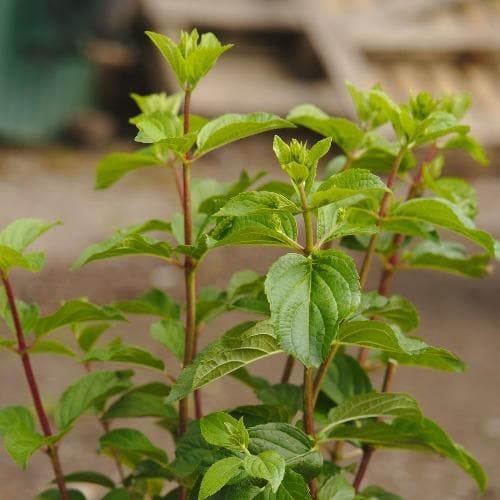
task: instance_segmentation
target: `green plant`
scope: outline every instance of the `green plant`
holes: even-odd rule
[[[182,33],[179,45],[163,35],[147,33],[177,77],[183,94],[132,95],[141,112],[130,120],[138,129],[136,141],[147,145],[135,152],[109,154],[98,164],[96,188],[108,188],[129,172],[148,166],[173,170],[182,211],[168,220],[151,220],[119,230],[107,240],[84,250],[74,267],[125,255],[147,255],[183,269],[186,299],[180,304],[156,288],[137,298],[99,307],[85,300],[71,300],[49,316],[41,316],[38,307],[15,299],[8,273],[16,266],[36,273],[44,264],[41,252],[26,253],[27,246],[54,225],[35,219],[18,219],[0,232],[0,269],[5,291],[0,297],[0,312],[16,338],[0,338],[0,345],[20,356],[42,433],[37,432],[30,409],[16,405],[0,410],[0,429],[6,450],[22,468],[37,449],[47,449],[58,488],[45,491],[38,498],[82,499],[84,494],[65,485],[85,481],[109,489],[103,499],[177,498],[288,499],[369,499],[400,498],[374,486],[360,490],[372,454],[379,446],[434,452],[452,459],[485,490],[486,476],[477,461],[422,412],[411,395],[389,392],[397,365],[411,365],[453,372],[463,371],[463,363],[452,353],[411,334],[420,321],[413,305],[401,295],[389,295],[390,280],[396,270],[429,268],[470,277],[484,277],[499,246],[489,234],[475,227],[476,200],[473,189],[462,179],[442,176],[445,150],[462,148],[483,165],[487,157],[461,120],[469,104],[468,96],[445,96],[436,100],[424,92],[412,97],[407,104],[397,105],[378,86],[365,91],[348,84],[359,120],[331,117],[312,105],[299,105],[284,119],[270,113],[228,114],[209,120],[191,113],[191,97],[201,79],[230,46],[222,46],[213,34]],[[303,126],[324,137],[312,145],[275,136],[272,149],[288,180],[260,183],[261,173],[251,178],[245,171],[233,184],[191,178],[191,169],[207,153],[235,141],[267,131]],[[235,274],[224,291],[210,286],[197,290],[196,273],[208,251],[227,245],[275,246],[286,249],[263,277],[248,269]],[[84,413],[94,413],[104,430],[98,449],[115,461],[119,483],[96,471],[63,472],[58,455],[59,444]],[[88,371],[62,394],[52,416],[58,431],[53,433],[29,359],[40,352],[74,357]],[[156,316],[150,335],[173,354],[183,367],[176,379],[158,355],[116,339],[103,344],[101,337],[115,323],[134,313]],[[228,374],[253,390],[261,402],[203,416],[201,388]],[[237,325],[198,352],[197,337],[202,325],[230,310],[246,311],[262,318]],[[175,458],[169,459],[161,443],[153,444],[140,430],[111,424],[130,417],[153,417],[176,441]],[[281,353],[287,354],[280,383],[274,384],[249,372],[245,367],[254,361]],[[146,367],[159,375],[146,384],[135,385],[132,370],[93,370],[102,360]],[[380,257],[383,267],[377,291],[365,290],[374,256]],[[340,466],[345,442],[361,452],[360,465]],[[47,336],[52,331],[68,326],[77,344],[71,348]],[[482,253],[469,254],[460,243],[443,239],[442,230],[462,237],[482,248]],[[342,151],[328,164],[321,181],[317,163],[328,154],[333,143]],[[375,390],[367,372],[385,369],[383,388]],[[295,363],[303,372],[303,385],[289,383]],[[359,274],[347,250],[364,254]],[[382,125],[393,127],[394,138],[388,139],[379,133]],[[297,219],[302,221],[304,237],[298,235]],[[423,160],[417,161],[416,150],[424,150]]]

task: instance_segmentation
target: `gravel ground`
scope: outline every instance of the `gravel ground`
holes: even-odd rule
[[[94,264],[75,272],[67,270],[85,245],[105,238],[115,228],[151,217],[167,217],[178,208],[170,172],[152,169],[147,175],[132,175],[107,192],[92,191],[95,162],[101,154],[54,149],[20,151],[9,149],[0,152],[0,171],[1,227],[15,217],[31,216],[63,220],[64,224],[38,243],[49,254],[46,268],[38,276],[15,272],[12,277],[17,295],[27,301],[37,301],[46,313],[64,299],[85,296],[100,303],[138,295],[153,285],[163,287],[176,296],[183,289],[178,270],[166,269],[148,259],[126,258]],[[412,392],[420,402],[425,413],[440,423],[460,442],[478,457],[490,476],[490,486],[484,498],[500,500],[500,419],[498,354],[500,350],[498,299],[500,295],[500,273],[484,281],[469,280],[428,272],[399,274],[394,281],[394,288],[415,302],[421,313],[422,321],[419,334],[433,344],[448,347],[468,362],[468,371],[461,375],[405,368],[399,370],[394,389]],[[437,457],[412,453],[387,451],[375,454],[366,483],[379,482],[409,500],[460,500],[479,498],[472,482],[452,464]],[[50,474],[46,458],[40,454],[33,457],[27,472],[19,471],[2,450],[0,454],[0,500],[28,500],[44,487]],[[263,273],[280,252],[233,248],[214,251],[203,264],[199,280],[223,285],[234,270],[247,266]],[[270,142],[251,140],[208,157],[201,174],[227,180],[234,179],[241,168],[249,167],[248,159],[260,169],[274,164],[268,152]],[[69,471],[99,466],[113,474],[110,461],[96,456],[94,447],[101,428],[91,416],[83,418],[61,447],[64,468]],[[83,372],[73,361],[40,355],[33,361],[47,405],[52,405],[69,382]],[[500,179],[493,171],[474,180],[480,199],[479,225],[500,237]],[[29,404],[24,380],[17,359],[5,352],[0,352],[0,405]],[[254,400],[253,396],[227,377],[207,387],[203,395],[206,411]],[[140,318],[117,328],[128,340],[159,350],[148,338],[148,318]],[[216,321],[207,329],[203,342],[218,335],[240,319],[241,315],[232,313]],[[162,431],[141,423],[156,444],[171,449],[171,443]],[[254,366],[273,378],[278,379],[277,360],[273,358]],[[86,489],[89,499],[99,498],[99,489]],[[139,377],[146,379],[152,375],[140,372]],[[170,367],[176,363],[167,357]]]

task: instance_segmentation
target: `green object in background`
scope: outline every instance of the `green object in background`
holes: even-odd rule
[[[93,104],[93,67],[80,53],[74,41],[84,37],[90,26],[90,17],[96,2],[77,0],[70,1],[52,0],[1,0],[0,5],[0,98],[0,141],[38,143],[53,139],[71,120],[75,113]]]

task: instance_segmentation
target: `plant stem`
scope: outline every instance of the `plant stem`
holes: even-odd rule
[[[390,282],[399,261],[399,247],[404,240],[403,234],[395,234],[393,238],[393,244],[394,252],[388,260],[388,264],[383,271],[380,280],[378,288],[378,293],[385,296],[389,293]],[[437,152],[437,147],[434,142],[427,152],[414,177],[406,198],[408,200],[415,198],[418,194],[425,166],[434,158]],[[353,483],[353,487],[357,493],[367,469],[374,451],[374,449],[368,446],[363,449],[363,455]],[[388,392],[391,390],[393,379],[395,375],[397,364],[389,359],[386,367],[381,392]],[[358,360],[362,365],[366,358],[366,350],[360,350]]]
[[[43,406],[40,393],[33,370],[19,315],[16,304],[13,290],[8,275],[2,274],[2,279],[10,309],[15,329],[18,347],[18,352],[21,358],[25,375],[40,425],[44,436],[48,438],[52,436],[51,426],[48,418]],[[47,450],[54,472],[56,481],[62,500],[69,500],[69,497],[64,478],[56,444],[49,444]]]
[[[314,236],[312,218],[311,213],[308,206],[307,195],[305,191],[304,183],[299,184],[299,191],[303,217],[304,221],[305,229],[306,241],[304,251],[305,255],[310,255],[314,248]]]
[[[339,346],[336,344],[332,346],[327,357],[318,370],[316,376],[314,380],[313,395],[313,401],[315,405],[321,389],[322,384],[327,373],[329,367],[337,352]]]
[[[291,355],[290,354],[287,358],[283,372],[281,378],[281,383],[288,383],[292,373],[295,361],[295,358]]]
[[[188,366],[191,362],[195,351],[196,335],[196,326],[195,322],[196,314],[196,285],[195,262],[191,257],[186,256],[184,263],[185,293],[186,299],[186,336],[183,362],[183,366]],[[191,193],[190,156],[187,152],[184,157],[182,166],[183,172],[182,201],[184,220],[184,241],[186,245],[192,245],[192,216]],[[181,435],[185,433],[187,429],[189,406],[187,397],[179,402],[179,434]],[[190,115],[191,91],[187,90],[185,93],[183,115],[184,113],[184,134],[189,133]]]

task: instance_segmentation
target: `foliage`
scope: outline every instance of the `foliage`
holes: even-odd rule
[[[491,235],[475,226],[477,202],[473,188],[460,178],[442,176],[445,150],[461,148],[484,165],[487,157],[462,120],[470,99],[466,96],[433,97],[423,91],[399,106],[377,86],[364,91],[348,83],[357,116],[355,120],[331,116],[311,104],[298,105],[284,119],[271,113],[229,114],[210,119],[191,114],[191,94],[230,45],[222,45],[214,34],[193,32],[182,33],[179,44],[159,33],[146,32],[180,83],[181,94],[132,95],[140,112],[129,121],[137,128],[136,142],[147,145],[133,152],[109,154],[97,166],[96,189],[108,189],[126,175],[149,167],[183,170],[179,191],[181,211],[168,221],[156,219],[117,230],[112,236],[85,249],[74,265],[75,269],[95,261],[132,255],[157,259],[184,269],[187,296],[181,304],[158,288],[108,305],[96,305],[83,298],[71,300],[44,317],[37,306],[15,298],[9,275],[13,267],[35,272],[43,268],[44,253],[27,251],[28,246],[56,224],[36,219],[18,219],[0,231],[0,271],[4,287],[0,296],[0,312],[10,333],[0,339],[0,347],[20,357],[36,413],[19,404],[0,409],[0,434],[6,451],[19,466],[26,467],[32,454],[43,449],[50,455],[57,487],[41,492],[39,499],[85,499],[78,485],[86,482],[102,488],[103,499],[269,499],[399,499],[376,485],[361,489],[365,467],[345,466],[341,456],[324,453],[333,440],[338,453],[346,442],[359,451],[367,465],[376,447],[439,453],[453,461],[475,480],[481,492],[486,488],[486,477],[478,462],[433,421],[425,417],[412,395],[390,392],[396,364],[460,372],[465,365],[454,354],[413,335],[420,322],[417,311],[406,297],[388,294],[389,279],[396,270],[427,268],[468,277],[484,277],[500,247]],[[311,144],[274,135],[272,149],[289,182],[271,180],[257,186],[262,174],[251,177],[245,172],[232,184],[222,184],[213,179],[191,179],[191,166],[216,149],[256,134],[301,126],[321,137]],[[284,249],[264,277],[249,269],[235,273],[226,288],[196,287],[196,273],[206,254],[222,246],[276,246]],[[96,418],[103,430],[96,449],[116,462],[116,478],[94,470],[66,471],[57,452],[81,418]],[[40,353],[70,356],[88,372],[68,383],[48,420],[30,358]],[[201,389],[228,375],[254,392],[260,403],[203,415]],[[125,344],[120,337],[109,338],[114,326],[132,315],[152,316],[151,339],[159,343],[153,354],[143,346]],[[199,350],[198,332],[213,319],[234,309],[257,316],[232,328]],[[247,365],[270,356],[277,367],[282,353],[288,356],[281,383],[276,384],[248,371]],[[152,418],[177,444],[174,457],[164,451],[167,440],[154,442],[129,418]],[[365,289],[373,256],[379,256],[384,268],[377,292]],[[304,369],[304,385],[289,383],[294,362]],[[378,392],[369,372],[385,368],[385,383]],[[319,173],[334,144],[342,152]],[[359,273],[352,252],[364,253]],[[381,126],[393,129],[392,138],[382,135]],[[140,384],[129,366],[143,371]],[[479,247],[472,253],[457,238]],[[168,365],[162,360],[165,349],[173,355]],[[192,394],[195,411],[188,411]],[[57,341],[49,334],[61,330]],[[71,346],[59,339],[70,336]],[[176,359],[183,368],[176,374]],[[404,182],[411,184],[405,195]]]

